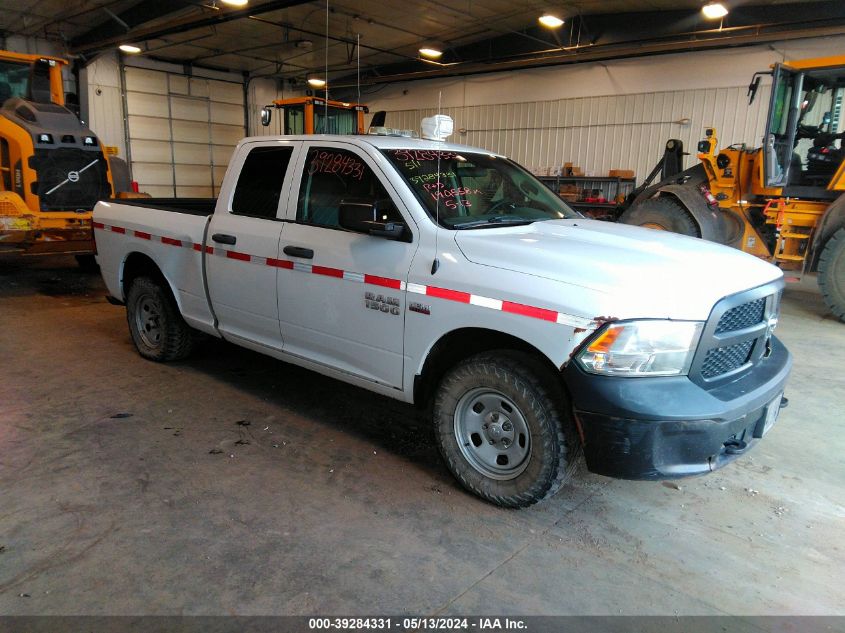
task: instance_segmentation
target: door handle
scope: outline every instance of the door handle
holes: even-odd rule
[[[236,245],[236,237],[232,235],[218,233],[212,234],[212,239],[214,242],[219,243],[230,245]]]
[[[284,247],[283,252],[288,255],[295,257],[310,259],[314,258],[314,252],[312,249],[301,247],[288,245]]]

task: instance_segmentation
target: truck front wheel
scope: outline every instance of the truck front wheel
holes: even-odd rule
[[[572,472],[580,446],[561,393],[553,395],[555,389],[529,357],[505,352],[491,352],[474,356],[457,365],[444,376],[435,394],[433,414],[437,444],[448,468],[465,488],[487,500],[504,507],[524,507],[553,496]]]
[[[845,322],[845,228],[841,228],[827,241],[820,256],[818,267],[818,282],[825,302],[836,317]]]
[[[700,237],[700,230],[692,216],[676,198],[664,195],[659,197],[648,199],[626,210],[619,219],[621,223],[668,231],[694,237]]]
[[[193,339],[190,327],[183,321],[176,304],[169,291],[156,281],[147,277],[139,277],[132,282],[127,295],[127,317],[130,333],[138,352],[145,358],[159,362],[165,362],[185,358],[191,351]]]

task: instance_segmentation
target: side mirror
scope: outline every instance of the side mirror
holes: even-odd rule
[[[348,230],[401,241],[405,236],[405,225],[398,222],[382,222],[377,220],[377,204],[372,201],[341,201],[339,209],[339,223],[341,227]]]
[[[266,127],[269,126],[272,118],[272,110],[268,107],[264,107],[261,111],[261,124]]]

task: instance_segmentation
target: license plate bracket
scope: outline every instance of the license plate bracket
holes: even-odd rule
[[[761,438],[770,430],[777,420],[781,407],[781,403],[784,393],[780,393],[765,407],[764,412],[755,428],[753,435],[756,438]]]

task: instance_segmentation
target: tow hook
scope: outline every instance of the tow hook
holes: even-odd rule
[[[730,439],[723,443],[726,453],[732,455],[737,455],[742,453],[746,451],[749,445],[744,441],[737,439]]]

